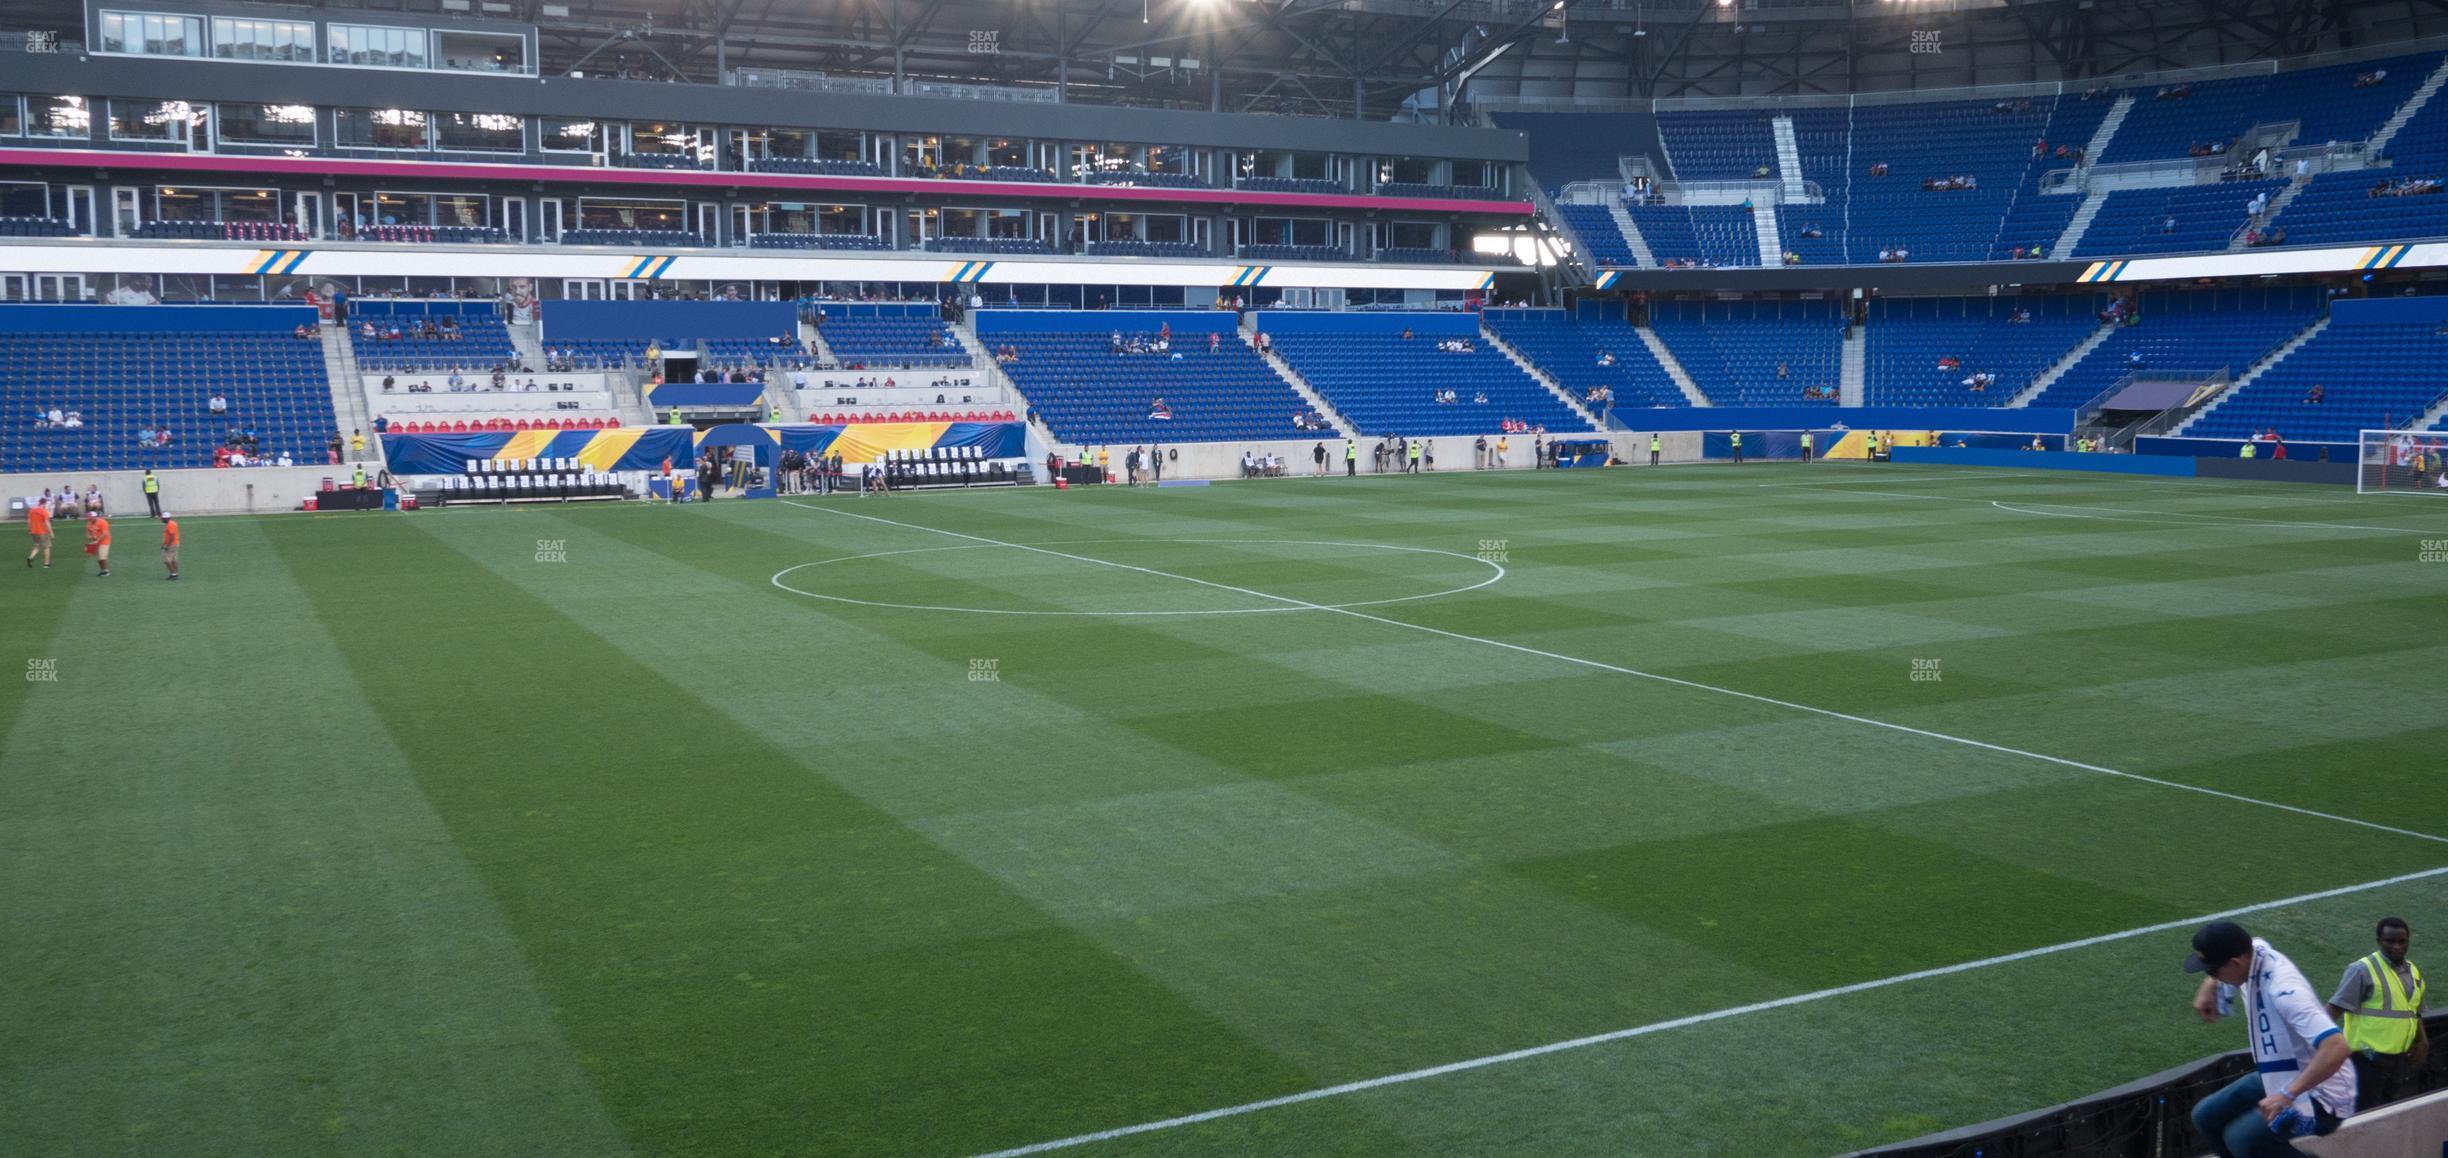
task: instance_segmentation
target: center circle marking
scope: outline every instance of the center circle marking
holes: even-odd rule
[[[1179,617],[1332,611],[1389,605],[1457,595],[1487,587],[1506,577],[1504,566],[1479,556],[1434,548],[1337,541],[1265,539],[1095,539],[1033,544],[966,543],[866,553],[799,564],[774,573],[772,585],[798,595],[831,602],[891,609],[990,615],[1050,617]],[[1083,546],[1115,543],[1205,545],[1276,545],[1338,547],[1450,556],[1486,567],[1494,573],[1479,582],[1438,591],[1396,597],[1329,604],[1294,601],[1263,607],[1169,610],[1086,610],[1008,609],[916,604],[861,599],[809,590],[784,581],[792,573],[840,563],[951,551],[1000,549],[1044,554],[1062,546]],[[1239,594],[1247,590],[1128,564],[1077,557],[1087,565],[1142,572]],[[1291,597],[1260,593],[1253,598],[1291,600]],[[1071,557],[1055,551],[1056,557]]]

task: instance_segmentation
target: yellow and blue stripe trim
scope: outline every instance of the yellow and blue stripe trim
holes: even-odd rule
[[[1236,287],[1253,287],[1261,284],[1273,267],[1263,266],[1245,266],[1238,269],[1230,285]]]
[[[1609,291],[1622,276],[1620,271],[1607,271],[1600,274],[1593,285],[1595,289],[1601,291]],[[1489,280],[1492,285],[1493,276],[1491,273]]]
[[[979,283],[987,271],[996,263],[990,260],[964,262],[957,267],[949,268],[942,281],[953,283]]]
[[[247,272],[257,275],[283,275],[295,273],[299,267],[310,254],[311,250],[269,250],[259,251],[248,261]]]
[[[665,275],[677,259],[677,255],[648,255],[633,260],[625,266],[621,278],[639,280],[659,279]]]
[[[2131,262],[2126,260],[2093,262],[2077,279],[2078,283],[2114,282]]]
[[[2394,245],[2374,247],[2366,250],[2353,268],[2361,270],[2386,269],[2392,268],[2401,261],[2413,247],[2409,245]]]

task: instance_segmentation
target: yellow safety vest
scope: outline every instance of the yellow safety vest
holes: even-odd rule
[[[2362,961],[2372,978],[2372,987],[2361,1006],[2346,1013],[2343,1031],[2352,1050],[2394,1055],[2408,1052],[2414,1044],[2419,1024],[2418,1013],[2427,990],[2419,968],[2408,959],[2407,968],[2412,977],[2411,992],[2383,955],[2376,952]]]
[[[1649,448],[1652,453],[1658,452],[1661,447],[1661,442],[1658,436],[1653,435],[1649,443]]]
[[[1800,437],[1800,447],[1806,451],[1812,448],[1812,435],[1805,431]]]
[[[149,495],[158,493],[158,480],[149,473],[142,480],[144,493]]]
[[[1739,449],[1742,444],[1742,438],[1738,431],[1730,434],[1730,444],[1732,448]]]
[[[2257,450],[2254,444],[2248,441],[2241,446],[2239,453],[2240,458],[2251,459],[2256,456]]]

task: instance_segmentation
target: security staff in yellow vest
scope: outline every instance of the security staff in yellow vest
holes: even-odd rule
[[[2336,993],[2328,1000],[2329,1014],[2339,1022],[2351,1050],[2359,1084],[2358,1110],[2366,1110],[2413,1095],[2428,1052],[2427,1032],[2422,1020],[2426,988],[2421,971],[2408,958],[2410,927],[2401,917],[2386,917],[2376,927],[2377,952],[2349,964]]]
[[[1744,461],[1742,450],[1742,437],[1739,431],[1732,431],[1730,435],[1730,446],[1734,462],[1739,465]]]
[[[355,466],[352,485],[354,489],[363,490],[366,486],[366,476],[361,463]]]
[[[161,511],[159,499],[159,481],[148,467],[142,477],[142,490],[145,496],[151,516],[157,519],[161,518]]]
[[[1661,439],[1659,434],[1653,432],[1649,441],[1649,462],[1651,466],[1659,465],[1660,461]]]
[[[1813,436],[1810,431],[1806,430],[1800,434],[1800,440],[1801,460],[1807,464],[1813,460]]]
[[[2239,457],[2243,459],[2252,459],[2256,457],[2257,449],[2255,442],[2249,440],[2242,443],[2239,450]]]

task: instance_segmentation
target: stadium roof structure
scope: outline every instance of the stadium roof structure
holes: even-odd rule
[[[1015,98],[1338,117],[1456,119],[1474,98],[1558,103],[1740,95],[1819,94],[2071,81],[2385,47],[2448,34],[2448,0],[325,0],[309,3],[206,1],[211,11],[310,9],[329,19],[359,7],[392,23],[416,14],[535,27],[543,74],[620,72],[690,83],[740,83],[742,72],[850,84],[891,82],[904,92],[930,82],[1007,88]],[[0,36],[49,29],[72,41],[84,9],[72,0],[18,0],[0,14]]]

